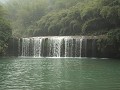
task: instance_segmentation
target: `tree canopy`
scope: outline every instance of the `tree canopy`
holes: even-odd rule
[[[10,25],[6,19],[5,21],[4,15],[5,13],[1,5],[0,6],[0,55],[4,53],[5,51],[6,46],[7,48],[7,43],[12,34],[11,30]]]
[[[120,1],[118,0],[9,0],[4,6],[8,12],[7,18],[11,21],[11,23],[13,31],[13,36],[18,37],[40,36],[49,35],[92,35],[90,34],[97,35],[105,34],[108,32],[112,29],[112,30],[120,27]]]
[[[3,7],[0,6],[0,53],[5,51],[4,50],[4,49],[7,45],[7,41],[11,35],[11,29],[12,27],[12,36],[15,37],[21,37],[42,36],[58,36],[79,35],[103,35],[109,38],[108,39],[108,40],[104,42],[117,46],[118,52],[120,52],[120,0],[7,0],[6,3],[2,4]],[[5,19],[5,18],[9,20],[10,24]],[[11,28],[10,27],[11,24]]]

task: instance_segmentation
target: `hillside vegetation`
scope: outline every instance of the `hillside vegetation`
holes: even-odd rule
[[[7,43],[12,33],[12,37],[15,38],[29,37],[36,36],[59,36],[78,35],[76,36],[83,35],[92,35],[99,36],[99,35],[107,37],[108,38],[104,38],[104,40],[99,40],[98,42],[98,46],[100,46],[101,53],[105,47],[109,46],[113,46],[113,47],[118,54],[120,53],[120,0],[7,0],[7,1],[0,5],[0,54],[5,52],[5,48],[7,47]],[[10,20],[10,25],[9,23]]]
[[[10,37],[11,37],[12,33],[10,26],[10,25],[6,19],[4,17],[5,13],[3,8],[0,4],[0,56],[4,54],[5,52],[6,47],[7,49],[7,44]]]
[[[48,35],[93,35],[97,35],[106,34],[112,30],[112,32],[116,30],[119,30],[120,26],[120,1],[118,0],[11,0],[5,5],[4,6],[8,12],[8,14],[7,18],[10,20],[11,20],[13,32],[13,36],[18,37],[41,36]]]

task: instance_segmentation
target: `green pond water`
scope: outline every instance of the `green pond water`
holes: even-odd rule
[[[106,59],[99,59],[81,58],[0,58],[0,90],[120,90],[120,60]]]

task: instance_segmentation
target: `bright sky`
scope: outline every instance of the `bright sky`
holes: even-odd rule
[[[7,1],[8,0],[0,0],[0,2],[4,2],[3,3]]]

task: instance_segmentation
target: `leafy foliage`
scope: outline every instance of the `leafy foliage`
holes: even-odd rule
[[[8,15],[8,19],[12,20],[13,36],[18,37],[38,36],[51,35],[80,35],[84,34],[85,35],[92,34],[97,35],[106,34],[112,29],[117,30],[114,28],[119,28],[120,26],[120,1],[118,0],[8,0],[10,1],[6,4],[4,6],[9,13]]]
[[[120,45],[120,28],[116,28],[118,29],[111,30],[111,31],[107,33],[108,39],[111,43],[112,44],[116,45]]]
[[[3,18],[4,12],[3,8],[0,6],[0,55],[4,53],[5,51],[6,46],[7,48],[7,42],[9,38],[10,38],[12,33],[11,32],[10,24],[7,22],[9,21],[7,21]]]

